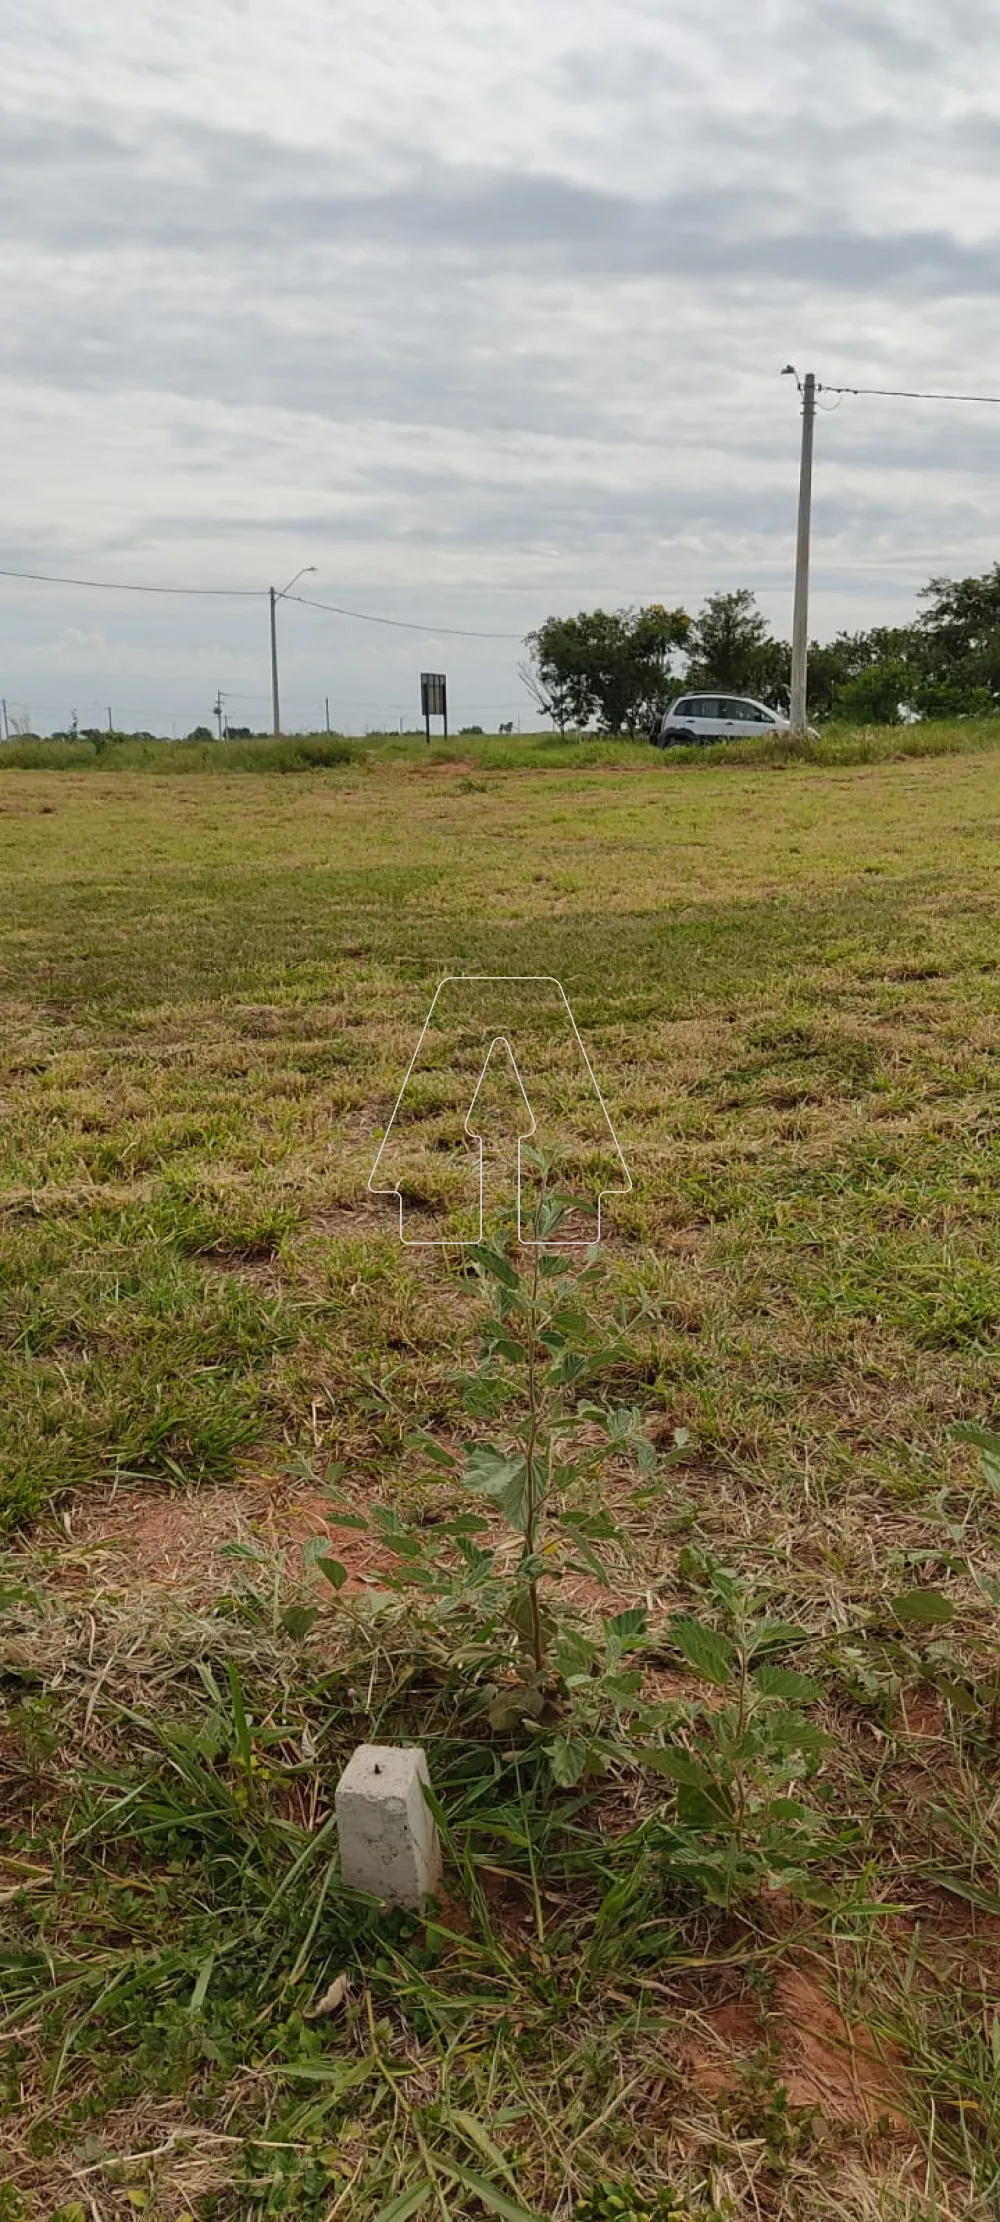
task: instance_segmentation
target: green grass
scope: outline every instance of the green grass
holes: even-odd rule
[[[373,733],[360,740],[322,733],[246,740],[180,741],[149,740],[123,735],[104,741],[51,741],[32,736],[0,743],[0,773],[6,770],[99,770],[103,772],[143,772],[170,776],[212,772],[303,773],[351,763],[428,765],[494,773],[530,769],[637,767],[651,761],[667,773],[693,767],[718,770],[727,766],[848,765],[915,760],[926,757],[991,751],[1000,746],[1000,718],[955,718],[895,727],[825,724],[818,739],[767,737],[672,749],[652,756],[647,740],[587,733],[562,735],[549,731],[512,736],[460,735],[426,741],[422,734]]]
[[[641,2202],[671,2182],[698,2213],[991,2217],[1000,2176],[996,2090],[997,1742],[988,1689],[996,1612],[967,1571],[1000,1577],[996,1511],[949,1423],[997,1409],[998,728],[971,725],[826,735],[810,750],[698,752],[693,763],[621,742],[351,743],[351,760],[295,778],[243,776],[261,743],[184,768],[172,750],[14,770],[0,782],[4,1029],[0,1087],[0,1494],[12,1591],[3,1681],[0,1993],[9,2022],[7,2193],[31,2216],[246,2222],[281,2213],[367,2222],[430,2174],[438,2216],[486,2213],[467,2171],[542,2216],[616,2185]],[[686,1441],[654,1495],[625,1509],[656,1609],[697,1609],[705,1553],[741,1567],[807,1632],[826,1695],[832,1805],[854,1833],[826,1871],[833,1907],[794,1914],[766,1894],[735,1921],[699,1902],[672,1877],[655,1796],[627,1770],[597,1799],[553,1798],[533,1769],[474,1732],[459,1700],[407,1670],[405,1630],[375,1647],[363,1626],[298,1646],[272,1609],[298,1594],[298,1569],[234,1560],[228,1597],[132,1592],[92,1538],[137,1492],[194,1490],[249,1473],[315,1489],[333,1460],[359,1500],[418,1503],[408,1432],[455,1424],[454,1363],[474,1324],[453,1257],[401,1251],[364,1191],[375,1149],[439,978],[477,970],[556,974],[583,1030],[636,1185],[615,1211],[609,1308],[625,1345],[609,1388]],[[451,1834],[450,1901],[437,1928],[384,1920],[340,1890],[323,1821],[339,1759],[363,1734],[426,1735]],[[885,2137],[781,2098],[790,2053],[782,1984],[794,1963],[894,2050],[909,2130]],[[758,2030],[728,2092],[691,2066],[730,2006]],[[926,1582],[948,1594],[957,1618],[927,1635],[893,1633],[888,1599]],[[225,1663],[236,1663],[255,1734],[249,1777]],[[353,1978],[341,2022],[307,2014],[341,1968]]]

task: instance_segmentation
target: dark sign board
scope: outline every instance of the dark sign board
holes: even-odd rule
[[[430,718],[439,716],[443,719],[445,736],[447,737],[447,686],[446,675],[435,673],[421,673],[421,711],[425,721],[427,739],[430,740]]]
[[[446,718],[447,708],[446,674],[424,673],[421,676],[421,712],[424,717],[439,716]]]

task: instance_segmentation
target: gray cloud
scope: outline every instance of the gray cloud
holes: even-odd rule
[[[5,164],[0,176],[0,217],[13,244],[59,258],[135,252],[168,259],[181,275],[192,254],[208,268],[234,257],[292,256],[278,277],[284,291],[323,260],[381,254],[390,268],[413,254],[455,264],[475,276],[486,270],[593,280],[675,277],[911,293],[919,297],[994,293],[1000,273],[1000,231],[986,244],[968,244],[945,226],[889,226],[816,216],[789,180],[761,179],[737,195],[728,184],[681,186],[655,197],[599,189],[539,171],[523,174],[423,159],[405,181],[380,191],[354,190],[322,155],[305,156],[248,133],[168,129],[138,142],[95,122],[59,132],[11,114],[1,121]],[[765,154],[778,135],[773,124],[730,136],[730,158]]]

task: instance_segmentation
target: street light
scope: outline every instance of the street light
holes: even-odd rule
[[[280,716],[277,653],[276,622],[276,600],[286,598],[300,577],[316,570],[315,566],[302,566],[282,591],[269,587],[272,694],[273,733],[276,738],[280,736]]]

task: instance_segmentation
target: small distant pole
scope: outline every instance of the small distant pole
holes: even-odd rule
[[[222,736],[223,706],[221,689],[218,691],[216,704],[214,706],[214,713],[216,717],[218,726],[218,737],[221,742]]]
[[[108,706],[108,728],[109,736],[113,731],[112,711],[111,706]]]
[[[328,694],[325,698],[325,730],[328,735],[330,732],[330,721],[329,699]]]
[[[9,725],[6,698],[2,698],[2,705],[4,738],[9,740]]]

